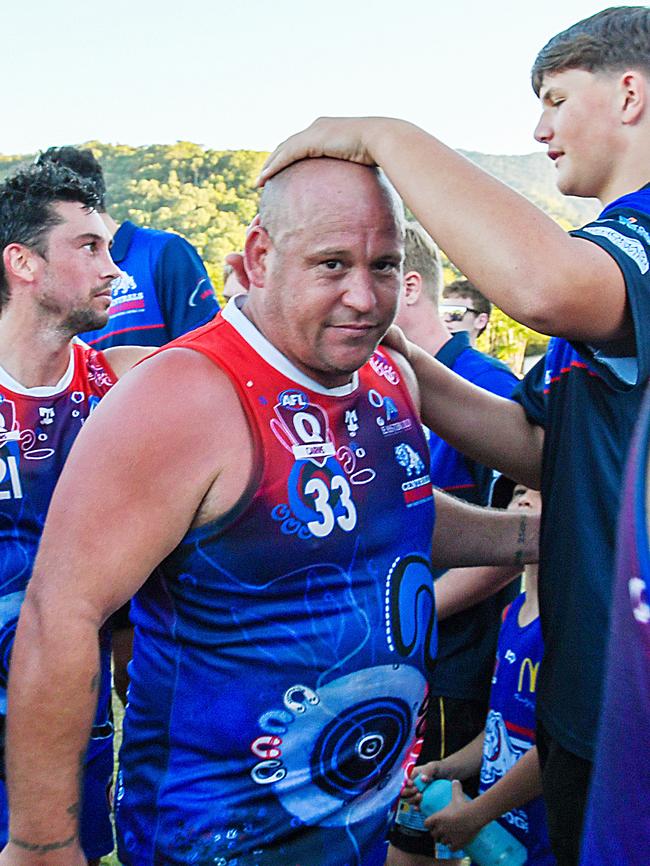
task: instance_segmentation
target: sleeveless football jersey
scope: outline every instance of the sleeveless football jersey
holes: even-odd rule
[[[613,862],[630,866],[646,866],[650,856],[650,821],[648,817],[648,798],[650,794],[650,763],[648,756],[650,737],[650,548],[648,533],[648,490],[647,469],[650,452],[650,391],[647,390],[635,437],[631,448],[619,525],[617,569],[608,653],[608,664],[597,749],[583,840],[582,866],[607,866]]]
[[[512,603],[507,610],[499,635],[496,661],[483,747],[483,757],[480,776],[480,794],[484,792],[497,782],[535,742],[535,697],[537,676],[543,653],[543,642],[539,617],[521,628],[518,617],[525,599],[523,592]],[[553,866],[556,862],[551,852],[546,825],[544,804],[541,796],[521,807],[513,809],[498,820],[527,848],[529,866]]]
[[[31,573],[52,493],[72,445],[84,422],[101,398],[117,380],[104,355],[75,339],[67,372],[54,387],[24,388],[0,367],[0,719],[2,734],[0,744],[4,753],[4,720],[6,712],[6,692],[10,655],[19,613]],[[97,713],[88,755],[89,760],[100,751],[112,746],[112,725],[110,717],[110,643],[107,634],[101,633],[102,680]],[[4,760],[0,779],[4,780]]]
[[[425,690],[425,671],[435,655],[436,632],[430,557],[434,512],[425,438],[398,369],[388,355],[378,351],[348,385],[328,390],[293,367],[257,330],[232,301],[214,322],[170,344],[203,352],[230,376],[247,414],[255,447],[254,477],[241,503],[225,518],[191,530],[141,589],[134,602],[135,644],[116,803],[120,861],[126,864],[236,864],[240,866],[331,866],[383,864],[389,806],[400,790],[402,771]]]

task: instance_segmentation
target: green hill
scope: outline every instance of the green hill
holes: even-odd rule
[[[554,218],[566,228],[574,228],[587,222],[598,213],[599,204],[596,200],[563,196],[555,187],[555,167],[544,153],[515,156],[491,155],[468,151],[458,151],[478,165],[522,194]]]

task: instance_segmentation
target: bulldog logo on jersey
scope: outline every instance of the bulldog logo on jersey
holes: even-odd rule
[[[276,417],[270,421],[272,431],[280,443],[288,450],[292,452],[296,460],[310,460],[319,467],[324,466],[328,458],[334,456],[336,449],[331,436],[327,414],[320,406],[310,403],[304,393],[296,389],[287,389],[278,396],[278,402],[274,408]]]

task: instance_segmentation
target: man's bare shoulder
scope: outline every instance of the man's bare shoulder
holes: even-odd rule
[[[203,353],[185,348],[173,348],[147,358],[121,379],[101,401],[86,423],[75,445],[74,462],[80,471],[92,462],[96,473],[103,466],[105,480],[109,479],[117,461],[131,465],[131,472],[146,484],[160,472],[178,476],[179,484],[184,485],[190,478],[197,491],[202,489],[204,495],[215,480],[237,460],[242,471],[242,451],[250,451],[245,444],[250,441],[248,422],[235,389],[228,376]]]
[[[84,425],[73,445],[53,498],[49,518],[50,527],[65,535],[71,523],[88,538],[95,533],[121,538],[126,532],[135,546],[139,530],[143,537],[154,535],[150,522],[155,521],[158,561],[167,554],[193,524],[211,521],[230,511],[240,499],[249,483],[253,465],[253,446],[246,416],[229,377],[203,354],[186,348],[175,348],[152,356],[130,371],[101,400]],[[92,503],[101,503],[101,509],[94,508]]]
[[[133,351],[131,358],[135,364],[128,377],[123,379],[102,402],[101,406],[117,404],[126,406],[131,401],[146,404],[156,403],[163,412],[165,407],[183,405],[200,415],[211,416],[215,415],[213,399],[224,401],[228,407],[240,405],[235,389],[226,373],[202,352],[183,347],[173,348],[147,356],[147,352],[141,347],[130,347]],[[155,418],[150,418],[151,423],[155,425]]]

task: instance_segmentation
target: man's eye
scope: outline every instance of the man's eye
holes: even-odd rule
[[[343,264],[338,260],[327,260],[322,263],[324,267],[328,270],[333,271],[338,269]]]
[[[84,243],[84,247],[92,251],[96,250],[96,242],[92,241],[85,244]]]
[[[395,271],[399,268],[399,264],[394,261],[388,260],[382,260],[375,265],[375,269],[381,272],[387,273]]]

